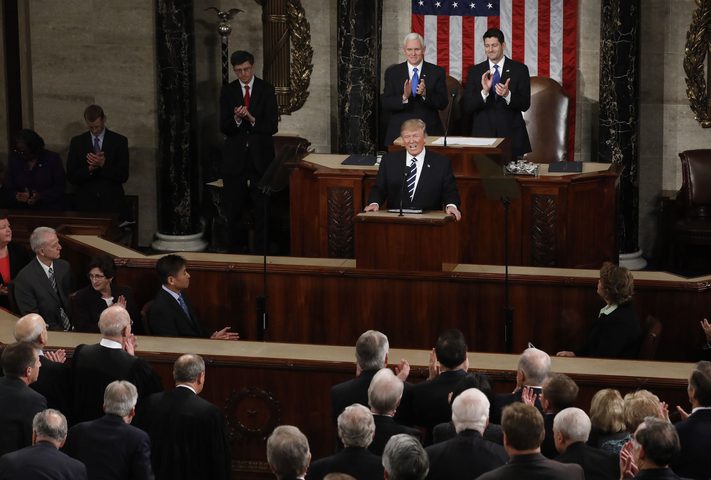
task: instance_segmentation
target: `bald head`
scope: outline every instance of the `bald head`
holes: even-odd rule
[[[108,338],[115,337],[121,337],[124,331],[127,327],[130,328],[131,319],[126,309],[119,305],[112,305],[103,311],[100,316],[98,324],[101,335]]]
[[[15,339],[20,342],[32,343],[36,348],[41,348],[46,344],[47,336],[46,324],[43,318],[39,315],[35,313],[31,313],[20,318],[15,324],[14,333]]]

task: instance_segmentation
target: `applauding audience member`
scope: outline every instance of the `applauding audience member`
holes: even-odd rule
[[[674,427],[668,421],[648,416],[638,427],[634,433],[633,440],[627,443],[620,454],[620,470],[622,474],[620,478],[629,479],[683,480],[672,471],[669,466],[673,459],[678,456],[680,449],[679,439]],[[707,477],[693,477],[697,478],[709,478]]]

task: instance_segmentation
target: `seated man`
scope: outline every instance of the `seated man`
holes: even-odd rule
[[[377,211],[387,199],[389,208],[397,208],[431,210],[443,210],[460,221],[461,215],[459,210],[460,198],[452,171],[450,160],[446,157],[433,152],[427,152],[425,148],[426,131],[424,122],[419,119],[411,119],[404,122],[401,127],[401,135],[406,149],[390,153],[382,160],[375,184],[371,190],[365,212]]]
[[[275,428],[267,441],[266,453],[268,464],[278,480],[288,480],[300,478],[304,478],[311,459],[311,454],[307,438],[298,428],[290,425],[282,425]]]
[[[373,416],[375,427],[375,434],[369,450],[377,455],[382,455],[384,447],[389,439],[396,434],[405,433],[420,439],[420,434],[419,430],[396,423],[394,417],[403,393],[403,381],[399,378],[388,368],[381,368],[373,378],[368,389],[368,400]]]
[[[504,407],[515,402],[521,402],[524,390],[540,395],[542,388],[550,373],[550,356],[545,352],[530,346],[520,355],[517,367],[516,378],[516,388],[512,393],[502,394],[497,394],[491,408],[491,421],[494,423],[501,423],[501,413]],[[535,401],[535,405],[539,410],[543,409],[537,396]]]
[[[680,441],[674,426],[667,421],[652,417],[647,417],[638,427],[634,433],[634,440],[627,443],[620,453],[620,462],[621,478],[669,480],[684,480],[668,467],[672,460],[679,457],[680,448]],[[709,478],[706,476],[695,476],[694,478]],[[693,468],[693,464],[688,466]]]
[[[382,463],[384,471],[384,478],[387,480],[424,480],[428,473],[429,467],[429,459],[424,449],[418,440],[411,436],[406,434],[399,434],[392,437],[387,443],[382,456]]]
[[[160,336],[187,337],[199,337],[223,340],[237,340],[240,335],[235,332],[229,332],[231,327],[226,327],[211,334],[202,326],[183,294],[183,290],[189,287],[190,275],[187,271],[185,259],[178,255],[168,254],[159,259],[156,264],[156,270],[162,284],[151,306],[148,316],[149,327],[152,334]]]

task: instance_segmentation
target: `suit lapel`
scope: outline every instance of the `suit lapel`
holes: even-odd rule
[[[425,151],[425,156],[423,160],[421,168],[420,175],[413,197],[412,203],[415,203],[415,199],[417,199],[422,190],[427,178],[430,177],[428,170],[431,168],[430,163],[428,159],[428,155]]]
[[[48,276],[45,272],[43,268],[39,263],[39,261],[36,256],[33,260],[35,264],[34,269],[35,267],[36,276],[41,284],[46,286],[47,291],[56,299],[58,300],[60,304],[63,304],[61,299],[56,289],[53,288]],[[58,275],[57,277],[56,266],[53,262],[53,266],[55,277],[55,281],[57,281]]]

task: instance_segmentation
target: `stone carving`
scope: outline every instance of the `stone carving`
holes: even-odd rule
[[[353,189],[348,187],[339,187],[335,188],[329,188],[327,194],[328,256],[331,258],[354,258],[354,253],[353,247],[354,243],[354,223],[353,216],[354,208]]]
[[[686,74],[687,94],[690,103],[690,107],[696,118],[703,128],[711,128],[711,0],[696,0],[698,7],[693,15],[691,24],[688,31],[683,65]],[[707,69],[707,76],[703,75],[705,65]]]
[[[230,440],[252,438],[267,438],[271,433],[281,422],[281,408],[279,402],[268,392],[256,387],[244,388],[238,392],[233,391],[226,403],[225,410]]]
[[[558,214],[556,200],[554,196],[544,195],[533,195],[532,200],[532,225],[531,229],[532,247],[532,265],[544,267],[552,267],[556,266],[557,247],[555,241],[556,236],[555,232]]]

